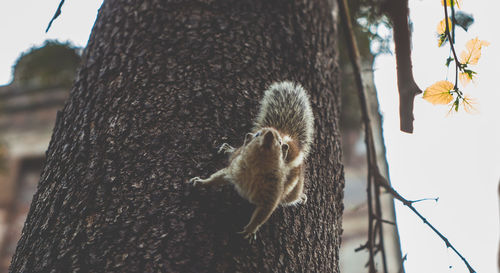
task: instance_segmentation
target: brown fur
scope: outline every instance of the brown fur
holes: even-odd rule
[[[287,81],[274,83],[265,91],[262,99],[259,113],[254,124],[254,132],[247,134],[243,145],[236,149],[224,142],[219,151],[231,154],[228,167],[218,171],[206,179],[195,177],[190,180],[193,184],[200,184],[209,185],[225,183],[232,183],[239,194],[250,202],[257,206],[249,222],[242,232],[246,238],[255,238],[255,234],[261,225],[266,222],[278,205],[291,205],[307,202],[307,196],[303,193],[304,183],[304,162],[309,152],[313,136],[314,118],[307,93],[300,84]]]
[[[307,196],[303,194],[304,178],[304,166],[303,164],[291,170],[287,177],[287,183],[285,183],[285,189],[290,188],[289,192],[284,192],[281,205],[294,205],[300,203],[305,203],[307,200]],[[298,179],[295,185],[291,183],[296,180],[294,179]]]
[[[200,183],[204,185],[214,185],[226,183],[232,183],[239,194],[250,202],[257,206],[249,222],[242,232],[246,238],[252,238],[262,224],[266,222],[269,217],[279,204],[288,205],[306,201],[307,197],[303,194],[304,172],[303,162],[292,168],[287,164],[293,164],[295,159],[301,155],[297,143],[292,140],[285,143],[277,130],[270,128],[263,128],[258,136],[252,137],[256,134],[251,134],[251,139],[246,139],[245,144],[236,150],[229,146],[223,149],[232,152],[230,159],[229,166],[213,174],[207,179],[194,178],[189,180],[195,184]]]

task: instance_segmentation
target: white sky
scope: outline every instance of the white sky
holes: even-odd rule
[[[500,177],[500,91],[497,87],[500,37],[493,26],[497,26],[497,15],[500,5],[499,1],[474,0],[463,0],[462,10],[474,14],[475,22],[468,32],[457,31],[457,55],[461,52],[466,41],[476,37],[492,43],[484,50],[476,70],[479,75],[477,84],[469,84],[465,91],[477,100],[479,113],[474,115],[463,112],[446,117],[447,107],[434,106],[418,96],[415,101],[415,133],[411,135],[399,132],[398,100],[394,57],[389,55],[380,56],[376,61],[376,82],[382,111],[384,115],[384,131],[392,183],[402,195],[410,199],[418,199],[428,197],[439,197],[439,203],[430,201],[416,204],[417,208],[442,232],[469,261],[477,272],[497,272],[496,261],[498,244],[499,218],[497,190]],[[409,255],[406,264],[406,273],[427,272],[469,272],[463,263],[413,213],[397,202],[397,214],[403,251]],[[413,65],[416,82],[423,89],[437,81],[446,79],[447,70],[444,64],[449,52],[446,48],[438,48],[436,40],[436,26],[443,17],[443,9],[438,0],[413,1],[409,2],[413,24]],[[449,80],[454,82],[454,70],[450,69]]]
[[[417,96],[415,106],[415,132],[412,136],[399,132],[398,101],[394,57],[386,55],[376,58],[376,83],[384,116],[384,129],[392,183],[404,196],[410,199],[429,197],[440,197],[439,202],[423,202],[416,205],[429,220],[444,233],[471,263],[478,272],[496,273],[496,261],[499,227],[497,188],[500,177],[500,107],[500,94],[496,82],[499,70],[496,66],[500,61],[500,38],[496,29],[498,12],[500,5],[499,1],[474,0],[463,0],[463,10],[473,14],[476,20],[468,33],[458,32],[457,49],[460,53],[466,40],[476,37],[489,41],[491,45],[483,51],[483,55],[476,70],[480,77],[476,85],[472,84],[465,90],[478,100],[480,113],[475,115],[459,113],[446,118],[447,108],[433,106]],[[48,35],[44,31],[60,0],[17,0],[0,3],[0,37],[4,38],[0,46],[0,85],[9,83],[11,79],[11,68],[20,53],[35,45],[41,45],[45,39],[69,40],[75,45],[85,47],[98,9],[103,0],[76,0],[66,1],[62,14],[54,23]],[[460,260],[425,226],[407,208],[397,205],[397,214],[404,253],[408,254],[406,273],[427,272],[437,273],[446,272],[468,272]],[[414,23],[413,46],[414,73],[417,82],[422,89],[446,77],[445,60],[448,55],[447,49],[437,49],[435,31],[437,23],[442,19],[442,8],[439,0],[410,0],[411,14]]]
[[[87,44],[88,38],[102,0],[73,0],[65,1],[61,15],[54,22],[49,32],[45,34],[45,30],[50,20],[54,14],[59,4],[60,0],[15,0],[11,1],[3,0],[0,3],[0,37],[2,37],[0,44],[0,85],[8,84],[12,79],[12,67],[21,53],[36,45],[37,46],[42,45],[45,40],[50,39],[57,39],[61,41],[65,41],[70,40],[73,45],[82,47]]]

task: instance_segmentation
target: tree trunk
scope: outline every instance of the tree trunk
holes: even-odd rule
[[[105,0],[100,11],[68,102],[58,117],[47,155],[47,161],[10,269],[17,272],[337,272],[341,229],[343,185],[338,119],[340,99],[335,58],[336,50],[335,5],[326,1],[310,0],[294,1],[211,1]],[[229,186],[205,189],[194,188],[185,181],[194,176],[206,176],[225,165],[225,157],[216,153],[216,147],[225,141],[240,146],[246,133],[250,130],[264,89],[275,80],[291,80],[301,83],[310,94],[315,117],[315,139],[307,167],[306,193],[309,197],[307,205],[278,208],[258,232],[257,242],[250,244],[237,233],[248,221],[253,208]]]

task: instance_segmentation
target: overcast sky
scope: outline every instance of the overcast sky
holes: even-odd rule
[[[496,272],[496,259],[498,242],[499,220],[497,189],[500,176],[500,92],[497,81],[499,72],[497,65],[500,61],[500,38],[496,29],[498,12],[500,5],[499,1],[475,0],[463,0],[462,10],[474,14],[476,21],[468,33],[458,31],[457,50],[461,51],[466,41],[477,36],[492,43],[484,51],[476,70],[480,74],[477,84],[470,84],[466,90],[473,97],[477,98],[479,113],[474,115],[460,113],[446,117],[447,108],[434,106],[417,97],[415,104],[415,133],[411,135],[399,132],[398,99],[393,55],[385,55],[378,57],[375,64],[376,83],[384,119],[384,130],[392,183],[408,199],[418,199],[428,197],[439,197],[439,202],[423,202],[416,205],[430,221],[441,230],[471,263],[478,272]],[[61,17],[56,21],[47,35],[44,31],[60,0],[15,0],[0,3],[0,35],[3,39],[0,45],[0,85],[9,83],[11,79],[11,68],[20,53],[35,45],[40,45],[47,39],[70,40],[75,46],[85,46],[98,10],[102,0],[78,0],[66,1]],[[406,273],[468,272],[460,260],[419,220],[404,207],[397,205],[397,214],[404,254],[408,254]],[[414,24],[413,47],[414,74],[418,85],[423,89],[437,81],[446,79],[447,73],[444,63],[449,51],[445,48],[439,50],[436,45],[436,25],[444,16],[439,0],[410,0],[411,16]]]

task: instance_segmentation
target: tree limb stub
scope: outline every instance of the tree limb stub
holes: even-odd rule
[[[413,76],[411,56],[411,35],[408,20],[408,1],[392,0],[388,0],[384,6],[384,9],[392,22],[393,28],[396,55],[398,88],[399,92],[400,112],[400,130],[407,133],[413,133],[413,122],[414,118],[413,113],[414,101],[414,97],[422,92],[415,82]]]

